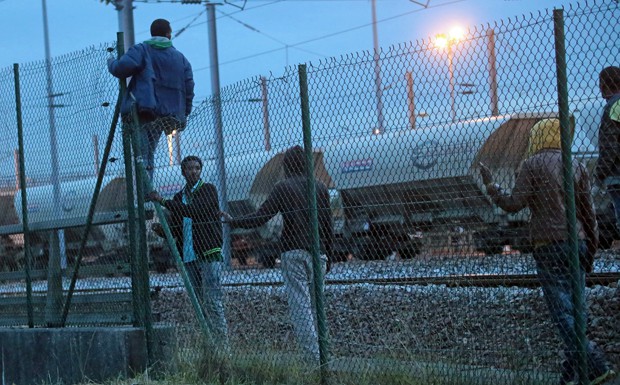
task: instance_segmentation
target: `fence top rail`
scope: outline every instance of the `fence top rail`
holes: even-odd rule
[[[29,231],[33,232],[37,231],[54,230],[64,229],[85,226],[87,218],[85,217],[77,217],[73,218],[66,218],[58,220],[52,220],[40,222],[29,223]],[[92,225],[102,225],[126,222],[128,217],[126,212],[106,212],[102,213],[97,213],[94,215]],[[19,234],[24,232],[23,224],[10,225],[0,226],[0,235],[6,235]]]

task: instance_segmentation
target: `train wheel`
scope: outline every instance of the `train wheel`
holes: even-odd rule
[[[398,252],[401,258],[404,259],[412,259],[416,257],[420,252],[420,247],[417,245],[413,245],[402,249],[399,249]]]
[[[348,260],[348,256],[352,254],[352,252],[346,251],[340,251],[338,252],[334,252],[332,256],[331,257],[331,262],[344,262]]]
[[[482,250],[485,254],[486,255],[495,255],[503,253],[504,247],[503,245],[499,246],[495,245],[492,246],[487,246],[482,249]]]
[[[599,249],[607,250],[607,249],[611,248],[612,245],[614,240],[613,237],[605,236],[601,236],[599,240]]]
[[[275,268],[277,256],[265,254],[261,256],[260,261],[264,268]]]

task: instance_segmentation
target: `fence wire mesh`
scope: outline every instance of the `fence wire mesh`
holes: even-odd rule
[[[611,376],[620,363],[620,311],[618,233],[614,202],[618,202],[618,148],[620,76],[614,72],[599,87],[599,72],[618,63],[619,6],[615,1],[576,3],[562,11],[566,51],[557,47],[559,12],[545,11],[370,52],[358,52],[286,69],[281,77],[255,77],[224,87],[218,95],[196,102],[185,129],[160,137],[152,182],[168,215],[165,224],[157,215],[147,216],[148,265],[153,321],[173,328],[174,360],[212,379],[234,378],[267,383],[315,383],[319,374],[329,383],[484,384],[552,384]],[[34,290],[40,296],[51,290],[50,235],[63,228],[66,263],[60,257],[62,298],[67,297],[71,275],[101,160],[99,155],[112,123],[119,82],[106,71],[106,44],[68,55],[20,67],[29,223],[47,232],[32,234]],[[125,167],[119,122],[97,206],[96,214],[112,216],[116,223],[93,228],[76,286],[88,306],[73,305],[68,316],[72,324],[141,324],[128,266],[131,256],[126,211]],[[17,146],[13,68],[0,69],[0,108],[5,135],[2,144],[3,267],[2,304],[4,325],[25,325],[25,316],[12,308],[16,297],[25,304],[23,236],[15,229],[22,217],[14,152]],[[211,240],[223,229],[222,262],[217,257],[188,261],[189,226],[195,254],[203,245],[196,232]],[[186,267],[180,272],[161,232],[169,224]],[[567,76],[568,130],[560,135],[560,120],[564,119],[558,74]],[[206,322],[202,329],[182,280],[187,271]],[[311,205],[303,166],[313,161],[317,207]],[[573,136],[569,151],[574,162],[563,163],[560,137]],[[584,298],[588,325],[572,329],[586,313],[576,310]],[[204,183],[194,186],[189,170],[196,165]],[[58,216],[54,212],[54,177],[59,181]],[[214,345],[204,348],[202,333],[217,337]],[[57,145],[49,144],[52,128],[56,131]],[[53,170],[55,145],[57,150],[58,175]],[[49,318],[38,318],[35,326],[45,326]],[[575,233],[571,233],[571,214],[576,216]],[[568,179],[563,174],[569,163],[573,173]],[[312,231],[319,229],[318,251]],[[147,213],[160,203],[146,203]],[[308,103],[309,118],[305,120],[304,101]],[[39,315],[50,305],[42,301]],[[557,62],[565,54],[566,68]]]

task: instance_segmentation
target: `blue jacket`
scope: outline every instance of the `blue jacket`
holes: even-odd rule
[[[130,113],[135,98],[140,116],[148,116],[152,120],[159,117],[173,116],[181,122],[185,122],[192,109],[192,103],[194,95],[194,85],[192,69],[190,64],[183,54],[176,50],[167,38],[155,37],[147,41],[133,46],[120,59],[109,59],[108,64],[109,72],[116,77],[121,78],[132,77],[122,102],[121,113],[125,115]]]
[[[595,175],[598,180],[604,181],[609,185],[615,185],[620,184],[620,123],[617,118],[620,113],[620,94],[616,94],[607,100],[600,123],[598,143],[599,145],[599,156],[595,171]]]

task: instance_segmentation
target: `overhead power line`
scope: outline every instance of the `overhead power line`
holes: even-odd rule
[[[206,12],[206,6],[204,10],[199,13],[184,27],[180,29],[176,32],[174,36],[175,38],[177,37],[187,29],[201,16]]]
[[[371,26],[373,22],[370,22],[343,30],[309,39],[286,46],[292,48],[293,48],[313,42],[329,38]],[[383,19],[377,20],[377,23],[381,23],[399,18],[430,9],[437,8],[462,2],[467,0],[452,0],[444,3],[440,3],[435,5],[429,5],[422,9],[417,9],[392,16]],[[281,47],[238,58],[225,61],[219,63],[220,66],[242,61],[287,49],[285,47]],[[205,70],[210,68],[210,66],[206,66],[195,69],[194,72]],[[294,0],[297,1],[324,1],[322,0]],[[358,1],[356,0],[346,0],[349,1]]]
[[[196,15],[200,15],[204,13],[204,11],[197,14],[193,14],[176,20],[171,21],[172,24],[194,17],[194,19],[189,24],[184,27],[184,31],[185,30],[202,25],[206,24],[206,21],[202,21],[198,23],[193,24],[197,18]],[[234,12],[233,12],[228,15],[234,15],[238,13],[252,10],[260,8],[281,2],[286,0],[272,0],[267,3],[262,4],[251,7],[244,8]],[[155,1],[141,0],[133,0],[135,2],[152,3],[156,3],[167,2],[160,0]],[[150,30],[144,30],[138,33],[141,34],[145,34],[150,33]],[[218,19],[226,16],[216,17]],[[180,2],[178,1],[167,1],[170,2]]]

